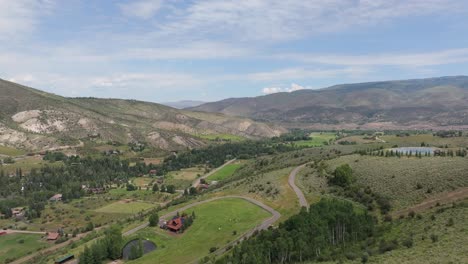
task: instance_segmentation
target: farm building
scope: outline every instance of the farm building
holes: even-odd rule
[[[48,232],[47,240],[57,240],[60,236],[60,234],[56,232],[50,232],[49,234]]]
[[[157,174],[157,170],[153,169],[149,171],[149,174],[152,175],[156,175]]]
[[[49,199],[49,200],[54,202],[61,201],[62,201],[62,194],[56,194]]]
[[[24,208],[22,207],[18,207],[16,208],[12,208],[11,210],[13,218],[14,217],[20,217],[24,216]]]

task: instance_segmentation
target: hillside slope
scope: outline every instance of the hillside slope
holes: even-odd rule
[[[336,85],[328,88],[317,90],[302,90],[290,93],[279,93],[251,98],[234,98],[206,104],[190,109],[196,111],[217,112],[229,115],[249,117],[258,120],[278,122],[292,126],[302,126],[320,128],[373,128],[377,129],[406,128],[422,129],[429,128],[468,128],[468,77],[463,76],[414,80],[392,81]]]
[[[73,143],[78,143],[80,139],[99,136],[100,140],[113,140],[125,143],[135,141],[144,142],[162,149],[171,150],[204,145],[203,140],[196,136],[206,134],[231,134],[251,138],[276,136],[282,132],[282,128],[259,123],[246,118],[228,117],[221,114],[199,113],[176,109],[158,104],[131,100],[84,98],[67,98],[47,93],[0,79],[0,144],[29,149],[45,149]]]

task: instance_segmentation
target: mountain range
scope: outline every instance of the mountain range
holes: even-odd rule
[[[160,104],[179,109],[189,108],[191,107],[195,107],[207,103],[202,101],[188,100],[181,100],[183,101],[168,102],[164,102]]]
[[[259,121],[275,122],[287,127],[304,127],[318,129],[457,129],[468,128],[468,76],[463,76],[433,78],[409,80],[374,82],[337,85],[322,89],[314,90],[301,90],[289,93],[285,92],[250,98],[232,98],[216,102],[208,103],[188,109],[195,111],[214,112],[234,116],[247,117]]]
[[[273,137],[285,131],[280,127],[253,121],[247,118],[237,117],[232,117],[217,113],[206,113],[180,110],[159,104],[132,100],[85,98],[68,98],[52,94],[0,79],[0,145],[10,146],[33,150],[53,149],[82,143],[82,139],[89,139],[105,141],[117,141],[122,143],[143,142],[164,150],[173,150],[191,148],[205,145],[207,135],[233,135],[250,138]]]

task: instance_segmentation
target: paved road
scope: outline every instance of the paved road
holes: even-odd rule
[[[225,163],[221,166],[204,175],[199,178],[196,179],[192,184],[193,187],[197,187],[200,183],[201,179],[205,179],[215,173],[220,170],[227,165],[232,163],[237,160],[235,159],[233,159]]]
[[[304,168],[306,164],[303,164],[303,165],[296,167],[290,174],[288,180],[288,182],[291,188],[293,189],[297,196],[298,197],[300,206],[303,207],[309,208],[309,205],[303,193],[300,189],[300,188],[296,186],[295,181],[297,173],[303,168]]]
[[[266,229],[271,225],[277,221],[281,216],[281,214],[272,208],[252,198],[248,197],[240,196],[230,195],[228,196],[216,197],[201,201],[190,204],[166,214],[160,217],[160,219],[168,219],[174,216],[179,212],[185,211],[193,207],[206,203],[222,199],[231,198],[236,198],[243,199],[253,204],[258,206],[272,214],[272,216],[239,238],[242,239],[251,235],[256,231]],[[140,230],[147,227],[149,224],[148,222],[139,226],[128,231],[123,234],[125,236],[131,235]]]

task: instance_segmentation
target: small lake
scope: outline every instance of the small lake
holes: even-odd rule
[[[411,152],[413,156],[415,153],[427,154],[425,153],[433,155],[435,150],[435,148],[429,147],[401,147],[397,148],[392,148],[388,150],[392,151],[397,152],[401,154],[406,154]]]
[[[133,247],[138,247],[139,241],[139,239],[136,239],[129,242],[125,245],[123,249],[122,256],[124,260],[128,260],[130,255],[131,249]],[[143,251],[143,253],[144,255],[152,251],[156,250],[157,247],[156,246],[152,241],[142,239]]]

